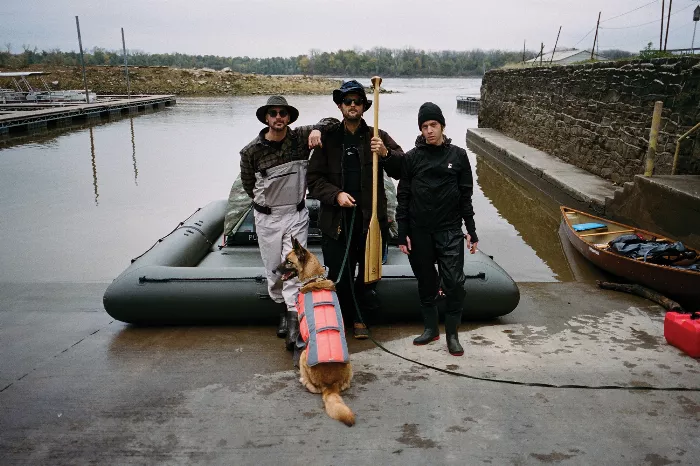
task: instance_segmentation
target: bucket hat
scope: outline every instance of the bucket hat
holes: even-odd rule
[[[290,118],[290,124],[297,120],[299,115],[299,111],[294,107],[288,104],[284,96],[275,95],[269,97],[266,104],[258,108],[256,112],[256,116],[260,122],[267,125],[267,122],[265,118],[267,112],[269,108],[274,107],[284,107],[288,110]]]
[[[367,99],[364,86],[355,80],[344,81],[340,88],[333,91],[333,100],[336,104],[340,105],[343,99],[347,94],[354,93],[359,94],[363,99],[365,103],[364,106],[365,111],[371,107],[372,101]]]

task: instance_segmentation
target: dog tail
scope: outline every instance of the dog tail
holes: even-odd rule
[[[332,388],[328,388],[323,390],[322,396],[327,414],[332,418],[340,421],[349,426],[353,426],[355,422],[355,418],[353,413],[347,405],[345,405],[337,389]]]

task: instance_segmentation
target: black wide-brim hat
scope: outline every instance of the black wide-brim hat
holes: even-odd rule
[[[261,123],[267,125],[266,114],[269,108],[274,107],[284,107],[288,110],[290,118],[289,125],[298,119],[299,111],[294,107],[288,104],[286,100],[283,96],[276,96],[278,95],[269,97],[266,104],[258,108],[256,112],[256,116]]]
[[[365,90],[364,86],[355,80],[350,80],[343,83],[340,88],[333,91],[333,100],[337,105],[341,104],[343,99],[347,94],[354,93],[361,95],[365,103],[364,108],[365,111],[371,107],[372,101],[367,99]]]

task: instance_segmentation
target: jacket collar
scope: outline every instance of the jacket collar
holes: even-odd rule
[[[257,140],[257,144],[265,145],[269,145],[269,141],[265,139],[265,134],[269,131],[269,127],[265,127],[259,132]],[[295,131],[294,131],[287,125],[287,133],[285,137],[281,142],[283,142],[290,138],[295,139],[297,135]]]
[[[428,144],[421,133],[417,138],[415,142],[415,148],[433,148],[442,147],[449,148],[451,145],[451,139],[444,135],[443,134],[444,140],[442,146],[436,146]]]

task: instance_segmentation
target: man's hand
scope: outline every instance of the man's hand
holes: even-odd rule
[[[477,250],[478,242],[471,243],[471,236],[467,233],[464,237],[466,241],[466,245],[471,254],[475,254]]]
[[[410,237],[407,236],[406,238],[407,244],[405,245],[399,245],[399,248],[402,253],[409,255],[411,250],[411,242]]]
[[[351,207],[355,205],[355,199],[347,193],[345,192],[340,192],[337,196],[337,202],[339,206],[344,207]]]
[[[312,149],[316,147],[322,147],[321,137],[321,133],[319,130],[315,129],[311,131],[311,132],[308,139],[308,145],[309,149]]]
[[[386,157],[388,154],[388,150],[385,146],[381,138],[379,137],[373,137],[371,140],[371,149],[373,153],[375,152],[379,154],[381,158],[382,157]]]

